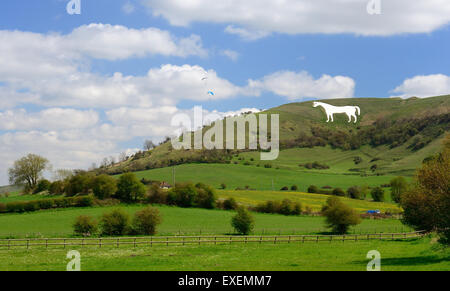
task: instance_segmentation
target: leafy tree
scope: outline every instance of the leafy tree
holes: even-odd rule
[[[348,188],[347,193],[348,196],[353,199],[360,199],[361,197],[361,193],[360,189],[356,186],[355,186]]]
[[[332,228],[334,232],[341,234],[347,233],[349,227],[362,223],[359,214],[354,210],[340,201],[340,199],[334,196],[327,198],[327,203],[322,209],[322,213],[326,218],[326,222],[328,227]]]
[[[417,230],[436,231],[440,234],[443,242],[450,243],[450,148],[450,135],[447,135],[444,144],[444,150],[439,154],[430,159],[423,164],[421,168],[417,170],[414,186],[402,195],[401,200],[401,205],[404,210],[403,219],[404,223],[411,226]]]
[[[145,195],[146,189],[145,185],[141,183],[134,173],[126,173],[121,175],[117,184],[117,190],[116,194],[117,198],[125,202],[137,201]]]
[[[85,236],[90,236],[96,233],[97,233],[98,227],[98,223],[93,217],[85,215],[82,215],[77,217],[73,225],[74,231],[75,234]]]
[[[65,187],[64,182],[60,181],[55,181],[53,182],[52,182],[49,188],[49,194],[54,195],[60,195],[64,193],[64,189]]]
[[[154,235],[156,232],[156,228],[162,221],[162,219],[159,210],[156,208],[150,206],[135,213],[133,220],[132,226],[135,233],[143,235]]]
[[[10,184],[18,185],[19,184],[26,184],[27,189],[31,190],[35,189],[39,179],[41,178],[44,171],[50,167],[49,162],[46,158],[36,155],[32,154],[28,154],[27,156],[15,161],[13,167],[8,170]]]
[[[39,193],[44,191],[48,191],[51,185],[51,182],[45,179],[43,179],[39,181],[34,191],[34,193]]]
[[[405,178],[403,177],[396,177],[390,181],[391,189],[391,194],[392,200],[396,202],[396,203],[400,203],[401,197],[401,195],[407,191],[408,185],[408,184]]]
[[[126,234],[129,229],[130,218],[128,213],[121,209],[115,209],[110,212],[104,213],[102,216],[100,225],[102,230],[102,234],[107,235],[116,236],[120,236]]]
[[[308,193],[317,193],[319,192],[319,188],[317,186],[313,185],[312,185],[308,187],[308,190],[307,188]]]
[[[154,184],[152,184],[148,192],[147,201],[149,203],[154,204],[166,204],[167,202],[167,196],[168,196],[167,192],[160,188],[160,186],[156,183]]]
[[[197,192],[196,203],[198,207],[209,209],[214,209],[216,204],[216,195],[214,189],[211,187],[202,183],[198,183],[197,185],[196,183]]]
[[[296,185],[292,185],[290,189],[292,191],[297,191],[298,190],[298,186]]]
[[[384,196],[385,192],[381,187],[377,187],[373,189],[372,188],[371,195],[374,201],[379,202],[383,202],[385,198]]]
[[[242,207],[241,207],[237,209],[237,213],[232,219],[231,223],[233,227],[238,233],[243,235],[247,235],[253,230],[254,226],[254,219],[253,217],[248,210]]]
[[[70,197],[74,196],[78,194],[88,194],[90,189],[92,188],[93,175],[85,172],[81,172],[73,176],[69,179],[65,188],[66,195]]]
[[[156,147],[156,145],[152,142],[154,141],[149,140],[145,140],[144,145],[144,150],[147,150],[148,151]]]
[[[168,197],[169,203],[172,204],[182,207],[193,207],[195,204],[197,193],[198,195],[197,190],[195,186],[191,183],[179,183],[174,187],[170,189]]]
[[[236,201],[236,200],[232,197],[227,199],[223,202],[223,206],[224,210],[235,210],[238,206],[237,202]]]
[[[341,197],[345,196],[345,194],[344,190],[343,190],[340,188],[335,188],[334,190],[333,188],[332,194],[336,196],[341,196]]]
[[[116,179],[108,175],[104,174],[103,174],[94,178],[92,182],[92,189],[95,196],[99,199],[104,199],[109,198],[115,194],[117,190],[117,183]]]

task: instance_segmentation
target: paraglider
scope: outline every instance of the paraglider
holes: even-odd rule
[[[204,72],[205,76],[204,77],[203,76],[201,80],[204,84],[204,87],[207,95],[210,96],[215,96],[215,94],[213,90],[214,89],[209,89],[208,86],[208,74],[205,70]]]
[[[214,92],[210,91],[208,91],[207,94],[211,96],[215,96]]]

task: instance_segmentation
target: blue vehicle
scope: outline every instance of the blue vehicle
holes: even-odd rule
[[[366,214],[381,214],[380,210],[370,210],[366,212],[368,213]]]

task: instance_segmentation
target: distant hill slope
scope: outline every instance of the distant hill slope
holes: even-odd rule
[[[395,98],[360,98],[325,100],[323,102],[336,106],[355,105],[361,107],[361,116],[356,124],[349,123],[345,114],[335,115],[335,123],[326,123],[326,116],[321,108],[313,108],[312,101],[287,104],[267,110],[263,113],[280,115],[280,142],[282,150],[278,159],[270,162],[270,166],[303,171],[367,175],[394,174],[411,175],[416,167],[427,157],[439,151],[442,139],[450,129],[450,95],[420,99],[416,98],[405,99]],[[227,163],[263,166],[268,163],[259,161],[259,154],[255,152],[192,150],[175,151],[169,141],[150,151],[139,153],[125,161],[97,171],[116,174],[128,171],[139,171],[189,163]],[[308,169],[298,165],[317,161],[330,167],[324,170]]]

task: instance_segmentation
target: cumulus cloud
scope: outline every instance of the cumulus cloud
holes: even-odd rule
[[[392,91],[401,95],[396,97],[408,98],[413,96],[423,98],[450,94],[450,76],[445,75],[441,74],[436,74],[432,75],[422,75],[407,79],[399,86]]]
[[[271,92],[280,96],[284,96],[290,100],[297,100],[307,98],[332,99],[335,98],[349,98],[353,97],[355,87],[355,83],[352,78],[344,76],[336,76],[324,75],[317,79],[316,79],[307,72],[303,71],[298,73],[290,71],[280,71],[264,77],[262,80],[249,80],[249,88],[252,90],[263,90]]]
[[[154,16],[161,16],[168,20],[172,25],[181,26],[186,26],[194,22],[222,23],[232,25],[227,27],[226,31],[240,35],[247,39],[256,39],[272,33],[301,34],[317,33],[330,34],[339,34],[346,33],[369,36],[383,36],[407,33],[429,33],[448,24],[450,20],[450,2],[446,0],[396,0],[382,1],[381,15],[369,15],[367,11],[368,0],[324,0],[320,1],[300,0],[286,0],[282,1],[264,0],[230,0],[210,5],[210,1],[206,0],[143,0]]]
[[[227,57],[233,61],[237,61],[240,55],[238,52],[231,50],[225,50],[221,51],[221,53],[222,55]]]
[[[135,6],[130,2],[126,2],[122,7],[122,11],[126,14],[132,14],[135,10]]]

